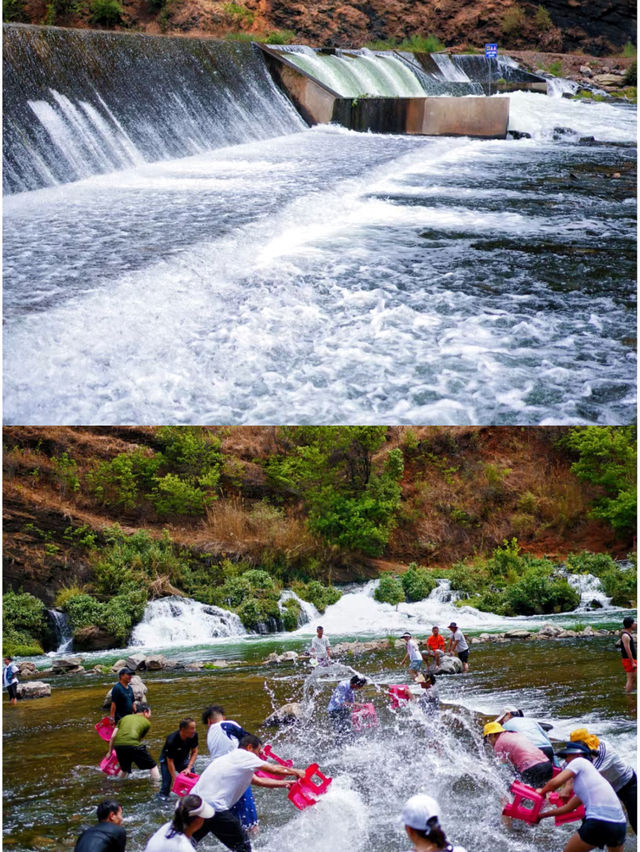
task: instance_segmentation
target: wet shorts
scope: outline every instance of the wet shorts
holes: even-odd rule
[[[628,672],[635,670],[635,665],[636,661],[626,658],[622,658],[622,665],[625,671]]]
[[[458,652],[458,656],[460,660],[464,663],[468,663],[469,651],[467,648],[467,650],[461,651]]]
[[[604,821],[599,819],[587,818],[582,823],[578,831],[580,838],[586,843],[592,846],[601,848],[606,846],[613,847],[623,846],[626,835],[626,823]]]
[[[132,763],[141,769],[151,769],[157,764],[150,754],[146,746],[116,746],[115,750],[121,770],[127,773],[131,773]]]
[[[420,671],[420,670],[422,666],[422,660],[414,660],[410,662],[410,667],[409,665],[410,670]]]
[[[17,682],[9,685],[8,685],[7,689],[10,700],[12,700],[17,698],[17,686],[18,686]]]

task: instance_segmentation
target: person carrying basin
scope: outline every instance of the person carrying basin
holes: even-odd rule
[[[534,745],[538,748],[551,760],[555,763],[556,761],[552,745],[543,727],[535,720],[524,716],[523,711],[513,706],[507,706],[495,720],[498,723],[507,731],[519,733],[523,735]]]
[[[318,665],[325,666],[329,666],[331,659],[331,652],[329,639],[324,634],[324,630],[322,626],[317,626],[316,631],[316,635],[312,640],[310,650],[312,658],[316,660]]]
[[[136,704],[132,687],[130,685],[133,674],[131,669],[125,667],[119,670],[119,681],[113,686],[111,694],[110,715],[111,720],[117,725],[122,717],[136,713]]]
[[[636,630],[636,623],[634,617],[628,616],[623,619],[623,630],[621,634],[620,645],[622,657],[622,664],[626,674],[625,692],[629,693],[632,692],[636,685],[637,669],[637,655],[635,642],[631,631]]]
[[[213,761],[238,748],[240,740],[250,733],[243,729],[237,722],[226,719],[224,708],[220,705],[211,705],[202,713],[202,722],[208,726],[207,737],[207,744],[212,762]],[[231,810],[239,817],[243,827],[251,834],[257,832],[259,821],[257,811],[250,784],[248,784],[246,790]]]
[[[10,704],[17,705],[17,689],[19,681],[17,676],[19,672],[18,666],[13,662],[13,658],[8,655],[3,658],[4,663],[2,677],[3,687],[7,689]]]
[[[178,730],[167,736],[160,757],[160,768],[162,779],[161,789],[159,795],[161,797],[168,797],[177,774],[181,772],[191,772],[198,753],[198,737],[195,720],[189,716],[180,721]]]
[[[438,689],[436,685],[436,676],[432,673],[428,673],[426,676],[421,674],[415,679],[421,688],[422,693],[414,698],[417,704],[426,716],[433,717],[437,716],[439,709],[439,696]]]
[[[451,654],[457,653],[458,657],[463,664],[463,671],[468,673],[469,669],[468,663],[469,651],[469,647],[464,635],[453,620],[447,627],[451,632],[451,636],[449,640],[447,651]]]
[[[493,748],[495,754],[500,762],[510,762],[524,783],[533,787],[539,786],[551,778],[553,770],[553,762],[523,734],[506,731],[501,724],[494,721],[486,724],[483,731],[483,737]]]
[[[287,774],[301,779],[305,777],[305,770],[284,766],[274,763],[267,763],[260,755],[262,744],[259,738],[251,734],[247,734],[241,740],[238,748],[212,761],[204,771],[190,792],[199,796],[215,810],[214,816],[205,819],[203,825],[193,833],[192,838],[197,843],[209,833],[213,833],[223,845],[235,852],[251,852],[251,844],[248,835],[239,818],[232,810],[250,784],[265,787],[290,787],[293,782],[286,779]],[[258,770],[282,776],[282,779],[260,777],[254,774]]]
[[[194,832],[201,828],[205,820],[212,818],[215,814],[214,809],[199,796],[190,794],[179,800],[171,821],[164,824],[149,840],[143,852],[193,852],[194,846],[191,839]]]
[[[74,852],[124,852],[126,845],[126,832],[122,825],[123,813],[121,804],[114,800],[104,800],[97,806],[97,815],[98,823],[83,831],[75,844]]]
[[[109,757],[114,749],[121,769],[119,777],[126,777],[130,772],[134,763],[139,769],[150,769],[150,780],[155,783],[160,781],[160,774],[156,762],[141,741],[147,734],[151,727],[151,709],[148,704],[142,702],[137,705],[137,713],[124,716],[114,730],[110,740],[107,754]]]
[[[637,777],[633,768],[627,764],[623,760],[610,745],[589,732],[586,728],[573,730],[570,735],[570,742],[582,742],[590,749],[594,768],[609,782],[627,811],[628,820],[637,835]]]
[[[409,673],[414,681],[421,672],[423,662],[421,653],[419,649],[418,641],[412,638],[411,632],[405,632],[401,637],[405,644],[406,652],[400,664],[402,666],[408,658],[409,662]]]
[[[402,810],[401,819],[407,834],[413,845],[412,852],[467,852],[462,846],[454,846],[448,841],[439,821],[440,809],[437,802],[431,797],[425,794],[418,794],[411,797],[405,804]]]
[[[567,803],[559,807],[544,811],[540,814],[539,819],[560,816],[572,811],[582,803],[585,808],[585,817],[579,829],[572,835],[564,848],[564,852],[587,852],[591,849],[605,847],[611,852],[622,852],[625,842],[627,822],[615,792],[609,783],[599,773],[591,763],[591,751],[585,743],[577,741],[568,744],[556,753],[566,758],[567,767],[537,790],[542,796],[557,789],[570,780],[573,785],[573,795]]]
[[[336,745],[341,743],[353,736],[352,711],[355,705],[355,692],[363,688],[367,682],[366,678],[356,674],[349,679],[341,681],[334,689],[327,709],[334,730]]]

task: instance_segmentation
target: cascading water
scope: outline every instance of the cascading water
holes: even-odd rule
[[[67,616],[61,611],[57,609],[49,609],[47,611],[53,627],[57,642],[56,654],[66,653],[71,650],[73,641],[72,633],[70,627]]]
[[[142,621],[135,626],[131,639],[131,646],[141,646],[157,648],[204,643],[223,637],[241,636],[247,633],[240,619],[236,614],[218,607],[200,603],[188,598],[171,596],[150,602],[145,609]]]
[[[188,155],[250,139],[265,138],[302,129],[304,124],[290,103],[275,86],[257,49],[249,44],[232,44],[198,39],[154,38],[143,35],[11,25],[3,27],[4,168],[3,177],[5,193],[18,192],[156,161]]]
[[[595,609],[602,609],[610,607],[611,598],[606,595],[603,589],[599,578],[590,574],[569,574],[567,578],[570,585],[580,594],[581,598],[577,611],[589,611]]]
[[[319,612],[313,604],[302,599],[291,590],[284,590],[281,595],[278,604],[281,612],[285,612],[284,602],[288,600],[295,600],[298,604],[300,608],[300,612],[298,616],[298,626],[301,626],[313,620],[319,616]]]

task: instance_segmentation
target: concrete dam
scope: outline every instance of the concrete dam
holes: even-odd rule
[[[230,145],[293,133],[310,124],[334,122],[354,130],[433,135],[462,135],[501,139],[506,135],[509,107],[507,98],[484,98],[485,93],[519,88],[544,89],[547,83],[502,60],[486,60],[480,56],[455,56],[367,51],[323,51],[297,45],[278,49],[253,44],[8,24],[3,27],[4,116],[3,187],[5,194],[28,191],[158,161],[179,158]]]

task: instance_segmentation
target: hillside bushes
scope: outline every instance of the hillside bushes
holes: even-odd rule
[[[30,655],[43,653],[42,642],[47,629],[46,609],[44,603],[34,596],[25,592],[18,593],[11,591],[3,595],[3,653],[11,655]]]

